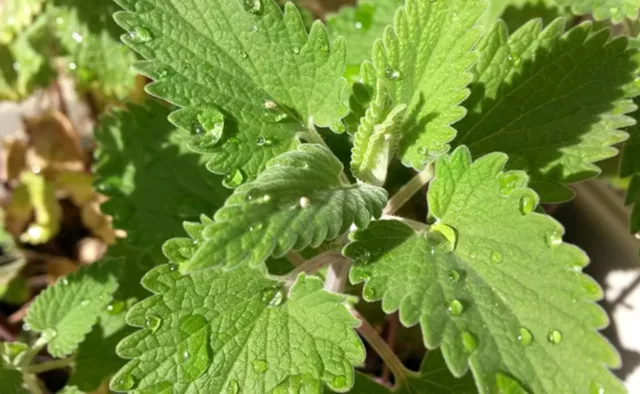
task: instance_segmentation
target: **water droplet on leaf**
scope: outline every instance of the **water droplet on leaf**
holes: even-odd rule
[[[292,50],[293,53],[296,54],[296,55],[300,53],[300,49],[297,47],[293,47]]]
[[[522,186],[522,179],[520,175],[516,173],[512,172],[504,172],[499,177],[500,189],[500,193],[504,196],[508,195],[516,189]]]
[[[450,270],[448,274],[449,279],[450,281],[455,283],[459,282],[460,278],[460,274],[458,271],[454,270]]]
[[[83,307],[87,306],[89,304],[89,300],[85,299],[83,299],[80,304]]]
[[[464,349],[469,353],[471,353],[478,348],[478,344],[477,340],[474,335],[467,331],[463,331],[461,337],[462,335],[462,342]]]
[[[231,380],[227,388],[227,393],[230,394],[238,394],[240,388],[238,382],[235,380]]]
[[[285,296],[283,288],[279,286],[275,286],[262,290],[261,300],[265,303],[271,308],[281,305],[284,300]]]
[[[423,156],[427,156],[428,152],[428,151],[427,147],[423,146],[418,149],[418,153]]]
[[[601,383],[597,382],[592,382],[590,386],[590,394],[604,394],[606,393],[605,389]]]
[[[495,263],[494,264],[502,262],[503,258],[503,257],[501,253],[497,251],[493,251],[490,255],[490,259],[491,263]]]
[[[244,176],[241,170],[240,169],[236,169],[236,170],[226,175],[223,181],[223,185],[228,188],[235,188],[241,185],[244,181]]]
[[[268,110],[272,110],[276,108],[277,108],[277,104],[274,101],[270,100],[265,100],[263,106],[264,104],[264,108]]]
[[[371,286],[365,286],[364,290],[363,291],[363,296],[367,299],[368,299],[372,300],[376,298],[376,290]]]
[[[545,235],[545,242],[546,242],[548,246],[556,246],[562,243],[562,235],[560,230],[556,229],[548,231]]]
[[[536,199],[531,193],[527,192],[521,197],[520,202],[520,210],[523,215],[527,215],[531,213],[534,209],[536,205]]]
[[[252,363],[253,369],[256,373],[260,374],[264,373],[268,369],[268,365],[266,361],[264,360],[254,360]]]
[[[114,300],[114,301],[110,303],[107,307],[107,312],[112,315],[116,315],[121,313],[125,308],[126,305],[124,301],[118,300]]]
[[[464,307],[462,303],[458,300],[454,300],[449,303],[447,309],[451,316],[459,316],[463,313],[464,309]]]
[[[83,40],[83,36],[79,33],[77,32],[73,32],[72,35],[73,40],[77,42],[78,43],[82,43],[84,39]]]
[[[427,234],[428,239],[433,242],[434,246],[442,249],[447,251],[451,251],[455,249],[457,242],[457,231],[452,227],[442,223],[436,223],[429,228],[429,232]]]
[[[206,131],[212,138],[212,143],[217,143],[223,135],[224,127],[224,118],[222,114],[216,111],[212,110],[205,110],[197,116],[198,122],[202,130]]]
[[[239,51],[239,54],[242,59],[246,59],[248,58],[248,54],[247,53],[243,51]]]
[[[261,0],[243,0],[243,4],[246,11],[255,14],[259,14],[262,10],[262,4]]]
[[[129,37],[132,41],[142,43],[149,42],[152,38],[151,32],[145,28],[141,27],[136,27],[129,33]]]
[[[400,71],[397,70],[390,67],[387,67],[385,70],[384,74],[387,79],[392,80],[397,80],[401,78],[401,75]]]
[[[151,314],[145,316],[145,327],[150,329],[154,333],[159,329],[162,324],[162,318],[156,315]]]
[[[117,391],[127,391],[131,389],[135,386],[135,381],[132,375],[128,374],[124,374],[117,378],[114,385],[113,384],[113,389]]]
[[[563,336],[561,332],[558,330],[554,330],[550,332],[549,333],[547,337],[548,341],[553,344],[559,344],[562,340]]]
[[[263,227],[263,223],[261,222],[257,222],[250,226],[250,231],[258,231],[262,229]]]
[[[339,389],[344,388],[347,384],[347,380],[345,376],[337,376],[333,379],[332,383],[335,388]]]
[[[310,206],[311,204],[311,200],[307,197],[301,197],[299,201],[299,204],[301,208],[306,208]]]
[[[519,330],[518,339],[522,344],[526,346],[531,344],[533,340],[533,336],[532,334],[527,328],[521,327]]]

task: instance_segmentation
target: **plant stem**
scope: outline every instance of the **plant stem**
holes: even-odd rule
[[[63,359],[58,359],[46,362],[39,364],[32,365],[26,368],[27,373],[37,374],[57,369],[61,369],[72,365],[74,361],[74,357],[68,357]]]
[[[426,184],[431,181],[434,176],[434,168],[432,163],[429,163],[424,170],[419,173],[400,189],[388,202],[383,211],[383,215],[392,215],[396,212],[407,202]]]
[[[305,261],[304,257],[299,253],[299,252],[291,250],[293,251],[288,252],[286,256],[289,261],[295,266],[298,267],[304,263]]]
[[[347,282],[348,275],[350,268],[350,260],[344,258],[342,261],[333,263],[329,266],[325,283],[324,288],[329,291],[336,293],[341,293],[343,292]]]
[[[311,259],[306,261],[302,264],[297,267],[292,271],[286,275],[288,282],[292,282],[296,280],[297,276],[301,273],[314,273],[324,266],[332,264],[345,263],[346,259],[341,253],[333,251],[329,251],[321,254]]]
[[[364,319],[360,313],[354,309],[351,310],[352,315],[361,321],[361,326],[356,329],[381,358],[395,376],[395,384],[397,385],[407,379],[408,372],[404,365],[387,343],[376,331],[366,319]]]

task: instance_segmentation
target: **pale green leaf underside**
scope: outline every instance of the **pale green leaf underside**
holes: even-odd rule
[[[359,180],[378,186],[382,186],[386,179],[389,163],[394,156],[401,136],[401,124],[406,105],[401,105],[391,109],[391,99],[382,87],[381,83],[378,83],[378,88],[375,92],[376,96],[362,119],[355,135],[352,150],[351,171]]]
[[[367,281],[362,294],[370,301],[382,299],[383,309],[388,313],[399,309],[401,322],[406,325],[421,323],[426,347],[441,347],[448,366],[456,376],[462,376],[470,364],[480,392],[489,393],[510,377],[520,382],[531,393],[584,393],[601,386],[606,392],[625,393],[624,388],[605,366],[618,366],[620,361],[614,349],[596,330],[607,325],[607,316],[594,302],[603,296],[596,283],[579,272],[587,262],[587,256],[574,246],[562,243],[562,227],[550,217],[533,212],[538,198],[531,190],[523,187],[527,180],[523,172],[501,172],[508,157],[498,153],[487,155],[472,163],[468,149],[460,147],[451,156],[440,159],[436,165],[436,175],[428,194],[431,213],[437,220],[436,228],[451,227],[458,236],[453,250],[441,234],[452,238],[452,232],[417,233],[406,225],[396,221],[373,222],[367,230],[356,232],[344,253],[360,262],[351,269],[350,277],[353,282]],[[555,344],[547,338],[556,331]]]
[[[123,99],[127,97],[135,86],[135,74],[131,68],[136,59],[135,54],[128,48],[120,42],[119,37],[122,32],[110,16],[119,8],[113,1],[54,0],[51,7],[48,11],[51,18],[50,22],[62,48],[69,53],[67,67],[70,74],[75,76],[79,87],[86,89],[95,88],[105,95],[119,99]]]
[[[185,108],[179,126],[195,131],[202,131],[197,148],[212,153],[208,168],[217,173],[229,174],[239,170],[248,178],[254,178],[271,158],[293,148],[298,142],[295,135],[312,123],[341,130],[340,119],[346,115],[347,109],[340,99],[346,82],[341,76],[344,68],[345,46],[344,41],[336,41],[331,47],[325,29],[320,22],[314,23],[308,35],[298,12],[292,4],[287,5],[284,12],[271,0],[135,0],[117,0],[128,11],[115,14],[116,21],[132,34],[122,36],[125,42],[149,61],[140,63],[137,69],[157,81],[147,87],[148,92]],[[217,142],[209,136],[209,129],[198,120],[198,115],[217,108],[226,116],[222,139]],[[261,139],[268,143],[256,143]]]
[[[143,284],[156,294],[133,307],[126,318],[131,325],[145,328],[122,340],[117,349],[120,356],[132,359],[112,380],[112,389],[117,391],[158,392],[171,387],[174,394],[190,392],[209,393],[288,393],[286,388],[304,383],[305,393],[321,393],[321,381],[333,389],[344,393],[354,384],[353,366],[364,361],[364,347],[353,329],[358,323],[345,308],[342,296],[323,291],[321,279],[300,275],[286,296],[280,283],[266,278],[261,270],[243,267],[233,271],[207,270],[182,277],[174,265],[164,265],[153,270],[144,277]]]
[[[181,270],[185,272],[216,266],[230,268],[243,264],[254,266],[261,264],[270,256],[281,257],[292,249],[301,250],[309,246],[316,247],[325,241],[333,239],[348,230],[352,223],[361,228],[367,226],[372,217],[379,217],[388,195],[384,189],[365,184],[342,185],[339,175],[343,169],[342,164],[326,147],[314,144],[305,144],[291,151],[271,160],[264,171],[254,181],[241,185],[214,216],[215,221],[204,230],[204,242],[193,257],[181,263]]]
[[[363,64],[363,75],[372,75],[384,82],[384,86],[391,96],[393,107],[403,104],[407,106],[402,125],[403,137],[400,146],[399,156],[404,164],[421,170],[426,162],[448,151],[448,144],[455,136],[455,131],[450,125],[463,117],[466,111],[460,105],[469,93],[467,87],[473,76],[467,71],[476,59],[472,49],[481,31],[474,26],[485,9],[486,2],[482,0],[458,0],[436,1],[407,0],[406,5],[396,13],[393,26],[388,27],[380,40],[375,42],[373,52],[373,66],[367,62]],[[376,87],[375,80],[371,85]]]
[[[72,353],[83,340],[99,316],[110,302],[118,286],[116,278],[119,260],[107,259],[84,268],[61,279],[54,285],[49,287],[37,297],[35,301],[30,307],[25,321],[33,331],[44,333],[52,338],[48,343],[48,352],[55,357],[62,357]]]
[[[625,18],[635,19],[638,15],[640,7],[640,0],[554,0],[558,5],[570,7],[572,12],[578,15],[582,15],[591,14],[595,20],[601,20],[610,19],[616,23],[620,22]]]
[[[531,177],[531,185],[545,202],[564,201],[572,198],[572,191],[565,185],[587,179],[598,174],[600,170],[592,163],[614,156],[618,151],[611,146],[626,139],[626,134],[618,129],[634,124],[634,120],[625,115],[637,108],[629,98],[636,94],[632,88],[635,72],[638,67],[638,53],[630,47],[626,38],[611,39],[608,31],[593,32],[592,24],[580,25],[563,35],[563,21],[559,19],[543,30],[539,21],[531,21],[509,37],[503,23],[497,23],[478,45],[479,59],[475,69],[475,77],[470,98],[464,103],[470,113],[456,126],[458,135],[454,143],[468,145],[475,157],[497,151],[509,154],[509,168],[527,171]]]

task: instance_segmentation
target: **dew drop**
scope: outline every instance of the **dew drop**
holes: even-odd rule
[[[306,208],[310,206],[311,205],[311,201],[308,197],[304,197],[304,196],[300,198],[299,203],[299,204],[301,208]]]
[[[503,258],[502,254],[501,253],[497,251],[493,251],[490,255],[490,262],[496,264],[502,262]]]
[[[249,29],[250,32],[254,33],[258,31],[259,30],[257,25],[252,25]]]
[[[536,200],[534,196],[527,192],[521,197],[520,202],[520,210],[523,215],[527,215],[531,213],[534,209],[536,205]]]
[[[526,346],[531,344],[533,340],[533,336],[532,333],[526,328],[522,327],[519,329],[519,333],[517,338],[522,344]]]
[[[364,291],[363,289],[363,294],[366,300],[367,299],[371,299],[369,300],[375,299],[377,294],[375,289],[371,286],[365,286]]]
[[[320,48],[321,52],[324,52],[325,53],[329,51],[329,46],[325,44],[323,44]]]
[[[337,389],[341,389],[347,386],[347,378],[344,376],[336,376],[332,381],[332,385]]]
[[[428,152],[428,151],[427,147],[423,147],[425,146],[418,148],[418,153],[423,156],[427,156]]]
[[[66,286],[70,283],[69,282],[67,278],[64,278],[60,280],[60,284],[63,286]]]
[[[361,22],[356,22],[354,25],[356,29],[362,29],[363,25]]]
[[[72,62],[71,61],[68,65],[68,68],[73,71],[76,70],[77,66],[76,63]]]
[[[188,360],[190,356],[189,352],[185,350],[182,354],[182,359],[184,360]]]
[[[555,345],[559,344],[562,340],[563,336],[561,332],[560,331],[556,329],[548,333],[547,338],[549,342]]]
[[[237,169],[236,170],[226,175],[223,181],[223,185],[228,188],[235,188],[241,185],[244,181],[244,176],[241,170]]]
[[[111,315],[117,315],[121,313],[125,308],[126,305],[124,301],[118,300],[114,300],[114,301],[110,303],[107,307],[107,312]]]
[[[461,277],[459,272],[455,270],[450,270],[448,274],[449,279],[451,282],[456,283],[460,281],[460,277]]]
[[[501,195],[505,196],[509,194],[522,185],[522,177],[518,174],[514,172],[504,172],[499,177],[500,191]]]
[[[366,272],[364,270],[360,270],[352,269],[350,274],[353,279],[356,283],[362,282],[367,280],[370,279],[370,275]]]
[[[268,307],[273,308],[281,305],[285,298],[284,289],[278,286],[267,288],[262,291],[261,298],[262,302],[266,303]]]
[[[371,260],[371,252],[367,249],[361,248],[363,249],[356,250],[352,255],[355,264],[361,265],[365,265],[369,263]]]
[[[227,388],[227,394],[238,394],[240,387],[239,388],[239,383],[235,380],[231,380]]]
[[[211,136],[214,143],[217,143],[223,135],[224,127],[224,117],[219,112],[210,110],[205,110],[197,116],[199,126]]]
[[[158,316],[152,314],[145,316],[145,327],[150,329],[154,333],[159,329],[162,324],[162,320],[163,319]]]
[[[252,231],[252,232],[261,230],[263,227],[263,226],[262,222],[257,222],[250,226],[250,231]]]
[[[300,49],[297,47],[293,47],[292,50],[293,53],[296,54],[296,55],[300,53]]]
[[[261,147],[269,144],[267,143],[268,139],[263,136],[260,136],[256,138],[256,145]]]
[[[255,14],[259,14],[262,10],[262,4],[261,0],[243,0],[243,4],[246,11]]]
[[[462,339],[462,343],[464,348],[467,352],[467,353],[471,353],[477,349],[478,345],[477,339],[474,335],[467,331],[463,331],[461,335]]]
[[[169,266],[169,270],[170,272],[174,272],[177,271],[178,267],[178,265],[176,264],[170,264]]]
[[[384,72],[385,77],[390,80],[397,80],[401,78],[401,73],[397,70],[390,67],[387,67]]]
[[[124,374],[118,378],[113,386],[113,389],[117,391],[127,391],[133,388],[135,384],[135,381],[132,375],[128,374]]]
[[[556,246],[562,243],[562,236],[561,231],[557,230],[559,229],[549,230],[545,235],[545,242],[546,242],[548,246]]]
[[[83,307],[87,307],[85,306],[89,305],[89,300],[85,299],[83,299],[80,304]]]
[[[436,223],[429,228],[429,232],[427,234],[428,239],[434,243],[434,246],[447,251],[451,251],[455,249],[457,242],[457,231],[453,227],[446,225],[442,223]],[[434,251],[432,254],[436,253]]]
[[[22,330],[25,331],[30,331],[31,329],[30,325],[28,323],[24,323],[22,326]]]
[[[133,42],[146,43],[144,42],[149,42],[152,38],[151,32],[145,28],[141,27],[136,27],[129,33],[129,37]]]
[[[464,307],[462,303],[458,300],[452,300],[449,304],[447,308],[448,312],[453,316],[459,316],[463,313],[464,309]]]
[[[256,373],[261,374],[267,371],[268,367],[267,361],[263,360],[254,360],[252,363],[253,369]]]
[[[73,32],[72,34],[72,38],[78,43],[82,43],[83,41],[84,40],[82,35],[77,32]]]
[[[248,58],[248,54],[246,52],[242,51],[240,51],[239,54],[242,59],[246,59]]]

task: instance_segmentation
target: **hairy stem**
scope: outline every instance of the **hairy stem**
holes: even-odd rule
[[[39,364],[32,365],[26,368],[26,372],[36,374],[53,370],[60,369],[70,366],[74,363],[74,357],[68,357],[63,359],[58,359],[46,362]]]
[[[404,365],[387,343],[376,331],[366,319],[364,319],[360,313],[354,309],[351,309],[351,314],[361,321],[361,326],[356,329],[363,337],[366,341],[377,353],[395,376],[396,385],[407,379],[408,372]]]
[[[431,181],[434,176],[434,168],[432,162],[426,166],[426,168],[414,177],[397,192],[388,202],[383,211],[383,215],[392,215],[395,213],[406,203],[426,184]]]
[[[347,283],[348,275],[350,268],[350,260],[344,258],[339,262],[335,262],[330,265],[327,274],[324,287],[327,290],[336,293],[342,293]]]

